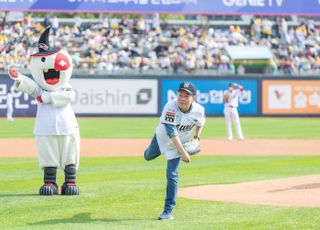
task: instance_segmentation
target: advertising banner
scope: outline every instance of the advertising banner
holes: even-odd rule
[[[73,107],[76,114],[85,114],[108,115],[113,114],[134,115],[139,114],[156,115],[158,111],[158,81],[155,79],[151,80],[129,79],[94,79],[72,79],[71,83],[76,93],[76,95]]]
[[[69,12],[106,12],[123,13],[127,12],[136,13],[161,13],[198,14],[269,14],[275,14],[288,15],[292,14],[307,15],[320,15],[320,0],[56,0],[52,1],[44,0],[0,0],[0,9],[3,11],[44,11],[48,12],[52,11]]]
[[[243,86],[244,90],[241,95],[239,99],[239,106],[238,108],[239,114],[246,115],[258,115],[257,94],[257,80],[245,80],[235,79],[229,80],[225,79],[221,80],[209,79],[202,79],[192,80],[181,79],[177,80],[162,80],[162,92],[161,109],[169,101],[177,97],[177,90],[181,82],[186,81],[190,81],[196,86],[197,90],[197,102],[205,107],[206,115],[223,115],[223,111],[224,107],[223,99],[224,91],[228,89],[228,85],[231,83],[237,83]]]
[[[139,114],[144,115],[157,115],[158,111],[158,80],[146,80],[124,79],[115,80],[107,79],[72,79],[71,84],[75,92],[76,97],[73,106],[75,113],[79,115],[110,115],[114,114],[123,115],[135,115]],[[37,104],[36,100],[28,95],[17,91],[13,91],[13,105],[14,111],[13,116],[35,116],[37,108]],[[7,108],[7,93],[14,88],[13,85],[13,81],[8,77],[0,77],[0,116],[6,116]]]
[[[37,108],[37,104],[36,100],[35,100],[27,94],[13,90],[14,89],[13,82],[8,76],[1,76],[0,79],[0,115],[1,117],[6,116],[7,108],[7,95],[11,90],[13,97],[13,110],[14,108],[13,116],[35,116]]]
[[[285,114],[283,115],[292,114],[300,115],[305,114],[320,114],[320,80],[263,80],[262,85],[262,112],[264,115],[275,114]]]

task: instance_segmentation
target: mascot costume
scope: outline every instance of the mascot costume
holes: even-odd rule
[[[80,139],[77,121],[74,113],[71,107],[71,103],[74,98],[75,94],[72,88],[68,83],[71,77],[72,71],[72,60],[67,52],[59,48],[55,47],[51,48],[49,42],[49,37],[50,27],[47,27],[40,36],[38,43],[38,52],[31,55],[30,62],[30,70],[34,81],[13,69],[9,69],[9,76],[14,80],[16,90],[30,95],[38,100],[37,111],[34,132],[40,167],[44,170],[44,183],[40,188],[39,195],[54,195],[59,193],[56,177],[57,168],[60,167],[64,169],[65,177],[65,181],[61,188],[61,194],[66,195],[79,195],[79,189],[76,183],[76,173],[79,163]]]

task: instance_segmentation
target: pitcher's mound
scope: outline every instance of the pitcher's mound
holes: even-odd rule
[[[263,181],[249,182],[234,184],[211,185],[183,188],[179,190],[179,197],[202,200],[210,200],[232,202],[248,204],[253,204],[281,206],[317,207],[320,207],[320,175],[310,175],[284,179],[265,180]]]

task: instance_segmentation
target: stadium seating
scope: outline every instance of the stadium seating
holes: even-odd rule
[[[315,21],[305,18],[298,24],[287,22],[286,18],[266,18],[259,17],[238,21],[240,17],[231,17],[231,20],[219,25],[212,23],[205,25],[199,23],[191,24],[186,20],[179,23],[169,23],[165,21],[156,21],[142,17],[135,19],[129,19],[123,16],[122,19],[109,18],[98,20],[94,23],[81,23],[79,19],[71,21],[56,18],[54,24],[54,30],[56,45],[66,47],[70,53],[76,66],[75,71],[84,72],[97,75],[101,73],[160,74],[234,74],[238,71],[225,51],[225,47],[229,45],[245,46],[250,45],[266,46],[272,50],[276,67],[270,72],[277,74],[295,75],[300,74],[306,75],[320,73],[320,29]],[[28,61],[28,56],[34,51],[38,36],[44,25],[39,19],[33,20],[29,15],[20,22],[5,23],[0,31],[0,71],[4,71],[11,66],[16,66],[22,71],[27,71]]]

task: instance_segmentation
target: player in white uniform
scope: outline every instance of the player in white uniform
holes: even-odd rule
[[[13,96],[12,92],[10,91],[9,93],[8,91],[6,104],[7,108],[7,120],[9,121],[13,121]]]
[[[51,195],[58,194],[59,189],[56,180],[56,176],[57,168],[60,167],[64,169],[65,181],[61,189],[62,195],[79,195],[79,189],[76,183],[76,173],[79,163],[80,139],[78,126],[75,115],[71,106],[71,103],[74,98],[75,94],[72,88],[68,83],[72,74],[72,61],[70,56],[67,52],[56,47],[50,48],[49,39],[49,35],[50,27],[47,27],[41,34],[38,44],[38,48],[39,52],[31,55],[30,64],[30,69],[32,74],[33,80],[11,68],[8,75],[14,80],[16,90],[30,95],[38,101],[35,127],[34,131],[40,166],[44,172],[44,183],[40,188],[39,195]]]
[[[193,138],[200,140],[200,135],[205,122],[205,117],[204,108],[199,104],[195,102],[195,98],[196,90],[193,84],[189,82],[185,82],[180,84],[178,91],[178,98],[170,101],[165,105],[160,118],[160,122],[157,127],[155,134],[148,149],[144,152],[144,157],[147,161],[155,159],[162,154],[167,158],[167,166],[166,173],[167,183],[165,204],[163,213],[159,216],[159,220],[173,219],[172,211],[175,206],[178,186],[178,168],[180,163],[180,159],[187,163],[190,162],[190,157],[182,145]]]
[[[234,125],[236,130],[238,139],[240,140],[244,140],[240,122],[238,110],[237,109],[238,105],[239,97],[244,88],[240,85],[235,83],[231,84],[230,84],[228,89],[225,93],[224,96],[224,112],[226,128],[227,138],[228,140],[232,140],[233,137],[232,132],[232,123],[231,125],[232,121]]]

